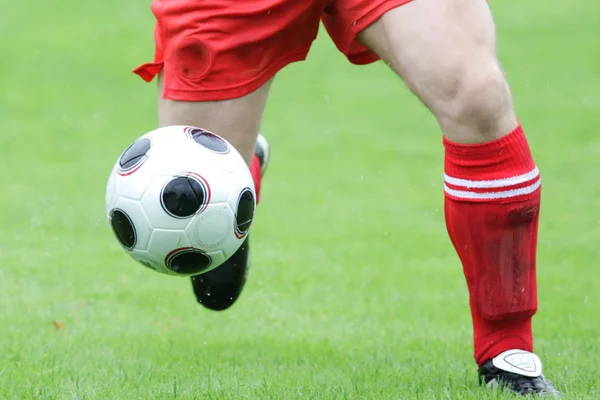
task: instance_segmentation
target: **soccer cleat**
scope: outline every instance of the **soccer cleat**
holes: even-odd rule
[[[249,242],[247,237],[241,247],[226,261],[218,267],[206,273],[191,277],[192,287],[198,303],[211,310],[217,311],[221,311],[226,309],[233,305],[239,296],[245,284],[250,261],[249,256]]]
[[[270,147],[268,143],[262,134],[258,134],[255,150],[255,154],[258,158],[260,162],[261,168],[261,175],[264,176],[268,165],[270,152]]]
[[[479,369],[479,375],[480,383],[485,385],[489,388],[497,386],[503,389],[507,389],[519,395],[534,395],[559,398],[561,393],[542,375],[542,365],[538,356],[532,353],[521,350],[508,350],[489,360],[482,365]]]
[[[211,310],[218,311],[226,310],[233,305],[241,293],[246,281],[248,272],[250,265],[250,250],[248,236],[241,247],[226,261],[218,267],[206,273],[191,277],[192,287],[198,303]],[[270,148],[265,138],[259,133],[255,149],[255,155],[259,158],[261,169],[261,175],[264,175],[269,159]]]

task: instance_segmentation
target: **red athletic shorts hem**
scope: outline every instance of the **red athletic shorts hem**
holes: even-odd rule
[[[165,84],[162,94],[163,98],[179,101],[190,101],[199,102],[228,100],[242,97],[253,92],[269,81],[276,73],[287,65],[296,62],[303,61],[307,58],[308,51],[299,51],[297,52],[285,54],[258,75],[249,80],[232,87],[213,89],[190,89],[186,90],[178,89],[173,89]],[[132,71],[147,82],[152,81],[156,75],[160,73],[164,67],[164,62],[155,62],[141,65]]]
[[[379,57],[356,38],[358,34],[390,10],[406,4],[412,0],[257,0],[250,2],[236,2],[232,0],[220,0],[213,3],[194,0],[153,0],[152,9],[157,21],[154,34],[156,46],[154,61],[137,67],[133,72],[149,83],[162,71],[162,97],[180,101],[218,101],[242,97],[256,90],[271,79],[277,72],[290,63],[305,60],[322,22],[336,46],[352,64],[363,65],[378,61]]]
[[[379,56],[355,40],[359,33],[377,21],[387,12],[413,1],[414,0],[389,0],[381,3],[361,17],[353,24],[349,26],[343,40],[339,43],[338,48],[342,53],[346,55],[348,59],[352,64],[359,65],[366,65],[380,60]],[[353,52],[353,47],[362,47],[362,51]]]

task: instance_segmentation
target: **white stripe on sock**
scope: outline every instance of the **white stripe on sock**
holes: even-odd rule
[[[531,185],[525,187],[499,192],[487,192],[481,193],[469,191],[457,190],[449,188],[447,185],[444,185],[444,189],[447,194],[453,197],[465,199],[499,199],[515,197],[532,193],[536,191],[541,185],[541,179],[539,179]]]
[[[539,171],[536,166],[534,169],[524,174],[512,177],[492,180],[469,180],[452,177],[445,174],[444,175],[445,182],[454,186],[461,186],[465,188],[496,188],[507,187],[521,184],[539,177]]]

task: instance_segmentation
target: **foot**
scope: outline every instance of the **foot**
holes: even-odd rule
[[[250,252],[249,240],[247,237],[241,247],[226,261],[222,265],[206,273],[191,277],[192,287],[198,303],[211,310],[218,311],[226,310],[233,305],[241,293],[246,281],[247,276],[250,265]],[[259,133],[255,149],[255,154],[258,158],[260,162],[262,176],[265,173],[269,159],[270,152],[268,143],[263,136]]]
[[[270,147],[267,141],[263,135],[259,134],[257,138],[255,149],[255,154],[258,158],[260,162],[261,168],[261,175],[264,176],[268,165],[270,153]]]
[[[542,365],[538,356],[530,352],[519,350],[508,350],[489,360],[482,365],[479,369],[479,375],[480,383],[485,385],[490,388],[496,386],[509,390],[520,395],[535,395],[559,398],[560,394],[557,390],[542,374]]]

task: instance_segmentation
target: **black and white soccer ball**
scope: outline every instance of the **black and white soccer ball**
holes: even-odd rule
[[[232,145],[218,135],[200,128],[185,126],[169,126],[154,130],[140,137],[123,152],[111,171],[106,190],[106,205],[109,222],[118,241],[132,258],[148,268],[167,275],[189,276],[203,273],[215,268],[228,259],[242,244],[251,227],[256,204],[254,184],[249,170],[242,157]]]

